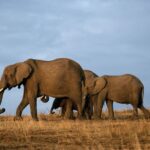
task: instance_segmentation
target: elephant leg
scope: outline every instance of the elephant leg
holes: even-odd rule
[[[106,100],[106,104],[108,109],[109,117],[110,119],[114,119],[114,115],[113,106],[113,101],[109,100]]]
[[[93,111],[91,107],[92,106],[88,106],[85,110],[85,115],[86,119],[87,119],[91,120],[92,116],[92,111]]]
[[[74,117],[73,113],[73,109],[71,109],[71,111],[70,118],[73,119]]]
[[[36,121],[38,121],[37,112],[37,100],[34,98],[33,98],[29,100],[30,108],[31,115],[33,120]]]
[[[66,103],[66,109],[64,118],[67,119],[71,119],[71,114],[73,102],[72,103],[71,99],[68,99]]]
[[[92,102],[91,97],[87,97],[85,108],[84,112],[85,114],[86,119],[90,119],[90,121],[93,113],[93,106]]]
[[[77,114],[77,117],[78,119],[82,119],[83,118],[83,113],[84,111],[83,110],[84,110],[85,103],[83,102],[82,104],[82,97],[81,96],[74,96],[73,98],[70,99],[72,100],[72,104],[74,104],[76,107],[78,112]],[[73,110],[71,110],[73,112]],[[70,107],[73,108],[73,107]],[[74,106],[72,105],[72,106]],[[75,98],[75,99],[74,99]],[[83,103],[84,103],[84,104]],[[82,108],[83,107],[83,108]]]
[[[66,110],[66,106],[63,106],[61,112],[61,116],[64,117],[65,115]]]
[[[104,103],[104,99],[100,97],[98,101],[97,108],[97,118],[101,119],[102,111],[102,110]]]
[[[138,116],[138,109],[136,105],[133,105],[133,118],[137,118]]]
[[[37,86],[38,88],[37,84],[33,84],[30,82],[26,85],[25,89],[25,93],[27,96],[30,106],[30,111],[32,118],[32,120],[37,121],[38,121],[37,112],[37,100],[38,90]]]
[[[98,96],[97,107],[97,118],[101,119],[102,110],[104,103],[104,102],[106,95],[106,91],[104,88],[104,90],[100,92]]]
[[[91,100],[93,105],[93,118],[96,118],[97,116],[97,105],[98,95],[93,95],[95,96],[91,96]]]
[[[77,117],[78,119],[82,119],[83,114],[82,109],[82,105],[79,103],[77,103],[77,107],[78,111]]]
[[[15,116],[14,120],[22,120],[22,117],[21,117],[23,109],[29,104],[27,97],[24,95],[22,100],[17,108],[16,112],[16,116]]]
[[[139,107],[144,114],[145,118],[148,119],[150,118],[150,112],[142,105],[140,106]]]

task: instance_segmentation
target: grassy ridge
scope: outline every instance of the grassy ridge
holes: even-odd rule
[[[38,150],[45,149],[76,149],[74,150],[81,149],[86,149],[105,150],[110,149],[108,150],[130,149],[134,149],[138,150],[143,149],[150,149],[150,121],[143,119],[143,115],[140,115],[140,119],[133,120],[130,116],[131,116],[131,111],[123,111],[121,112],[116,112],[117,120],[112,121],[107,119],[99,120],[94,120],[90,121],[86,120],[82,121],[74,120],[64,120],[58,115],[47,115],[41,114],[39,115],[40,121],[36,122],[32,121],[30,116],[24,116],[24,121],[13,121],[13,116],[0,116],[0,149],[40,149]],[[102,117],[105,118],[106,114]]]

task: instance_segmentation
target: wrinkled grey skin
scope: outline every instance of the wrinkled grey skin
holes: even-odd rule
[[[138,116],[138,108],[142,110],[145,116],[145,118],[149,118],[150,117],[150,113],[149,112],[143,105],[143,101],[144,87],[142,83],[138,78],[134,76],[129,74],[124,74],[126,75],[114,76],[110,76],[106,75],[101,77],[96,78],[95,85],[93,88],[99,88],[95,86],[99,84],[104,86],[98,96],[97,107],[97,117],[101,118],[102,109],[104,101],[105,99],[108,109],[109,113],[109,117],[112,119],[114,119],[113,102],[116,102],[124,104],[131,104],[133,107],[133,116],[136,117]]]
[[[24,92],[22,100],[17,109],[16,114],[15,120],[19,120],[23,118],[21,116],[24,108],[29,104],[30,106],[31,115],[33,120],[37,121],[38,120],[37,115],[37,103],[36,99],[42,96],[41,101],[42,99],[44,103],[48,100],[48,96],[60,98],[58,97],[66,97],[69,99],[70,103],[74,102],[77,106],[78,110],[78,118],[82,118],[82,109],[84,106],[84,98],[82,102],[82,99],[84,96],[83,90],[85,85],[85,78],[84,73],[80,65],[74,61],[66,58],[59,58],[61,59],[56,59],[51,61],[47,61],[31,59],[22,62],[7,66],[4,70],[1,78],[0,85],[0,105],[2,100],[3,94],[6,89],[10,89],[17,86],[20,87],[22,84],[24,87]],[[66,118],[70,118],[71,112],[71,107],[67,106],[66,112],[65,115]]]

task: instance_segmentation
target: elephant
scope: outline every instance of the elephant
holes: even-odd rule
[[[92,91],[94,92],[87,92],[86,102],[85,104],[84,113],[84,117],[87,119],[91,119],[91,118],[93,114],[96,115],[97,101],[97,95],[99,95],[95,92],[97,91]],[[62,98],[58,98],[54,99],[52,106],[50,110],[50,113],[53,114],[53,109],[56,109],[60,107],[62,109],[61,116],[64,116],[66,110],[67,100],[68,99]],[[85,84],[87,89],[92,85],[90,84],[94,84],[95,78],[99,76],[93,72],[89,70],[84,70],[85,78]],[[75,110],[77,110],[76,104],[73,104],[72,107],[72,111]],[[94,114],[93,111],[93,105],[94,107]],[[73,115],[73,112],[72,113]]]
[[[51,111],[50,109],[50,114],[54,114],[53,110],[56,109],[60,108],[58,107],[62,108],[61,114],[62,118],[65,114],[67,103],[67,99],[63,98],[55,98],[52,104]],[[72,110],[77,110],[77,106],[73,103],[72,108]],[[73,114],[72,115],[73,117]]]
[[[84,90],[85,86],[85,76],[82,68],[78,63],[73,60],[66,58],[59,58],[49,61],[39,60],[35,59],[31,59],[25,60],[26,61],[10,65],[6,67],[5,68],[2,75],[0,83],[0,103],[2,102],[3,94],[6,89],[10,89],[17,86],[20,87],[22,84],[24,87],[24,92],[23,97],[16,111],[16,115],[14,119],[17,120],[21,120],[22,118],[22,112],[25,107],[29,104],[30,105],[30,109],[31,115],[33,120],[38,121],[37,112],[37,103],[36,99],[41,96],[43,97],[43,101],[47,100],[48,95],[49,96],[59,98],[61,97],[69,99],[69,103],[66,110],[65,117],[69,119],[71,112],[70,114],[71,108],[70,106],[73,101],[77,106],[78,112],[78,119],[82,118],[82,114],[84,106],[84,98],[86,93],[83,93],[87,90]]]
[[[55,98],[52,104],[52,106],[50,110],[50,114],[54,114],[53,110],[56,109],[61,108],[61,116],[64,117],[66,110],[68,99],[62,98]],[[93,109],[92,111],[91,105],[92,106],[90,102],[90,100],[87,100],[85,104],[84,110],[83,113],[83,117],[87,119],[91,119],[92,113]],[[76,110],[77,112],[77,107],[75,103],[74,102],[71,109],[71,111],[72,109],[71,118],[73,118],[73,111]]]
[[[108,108],[109,116],[109,117],[114,120],[113,102],[116,102],[124,104],[131,104],[133,107],[133,116],[136,117],[138,116],[138,108],[142,110],[146,119],[150,117],[150,113],[143,105],[144,87],[143,83],[135,76],[130,74],[123,74],[125,75],[113,76],[109,75],[105,75],[100,77],[95,78],[95,84],[87,90],[91,90],[91,92],[98,92],[97,107],[97,117],[100,118],[101,118],[102,108],[105,100]]]
[[[148,110],[143,106],[143,102],[144,86],[140,80],[136,77],[133,75],[128,74],[117,76],[110,76],[106,75],[99,77],[93,72],[89,70],[84,70],[85,77],[85,81],[87,89],[88,96],[92,106],[94,106],[93,117],[94,118],[96,119],[101,118],[102,108],[105,100],[108,110],[110,119],[114,119],[113,102],[123,103],[132,105],[134,109],[133,114],[134,118],[138,116],[138,113],[137,108],[140,108],[143,112],[146,118],[150,118],[150,114]],[[58,108],[58,107],[62,107],[62,116],[65,112],[64,105],[67,103],[63,100],[58,102],[56,98],[51,108],[51,112],[52,114],[52,110]],[[75,106],[71,109],[76,110]]]

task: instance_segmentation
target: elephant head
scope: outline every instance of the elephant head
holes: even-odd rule
[[[106,82],[105,78],[101,77],[99,77],[95,78],[91,83],[90,81],[90,84],[86,86],[88,86],[87,90],[88,88],[88,92],[90,95],[94,95],[100,92],[106,87],[107,81]]]
[[[24,62],[20,63],[17,63],[6,67],[3,72],[0,82],[0,104],[1,104],[3,96],[3,94],[5,90],[6,89],[10,89],[16,86],[20,87],[20,85],[24,82],[26,78],[28,78],[32,71],[32,70],[31,66]],[[0,111],[1,112],[5,111],[3,110],[5,109],[1,110]]]
[[[61,98],[55,98],[52,105],[50,112],[50,114],[54,114],[56,112],[53,112],[53,110],[63,106],[63,104],[64,106],[66,102],[65,99]]]

